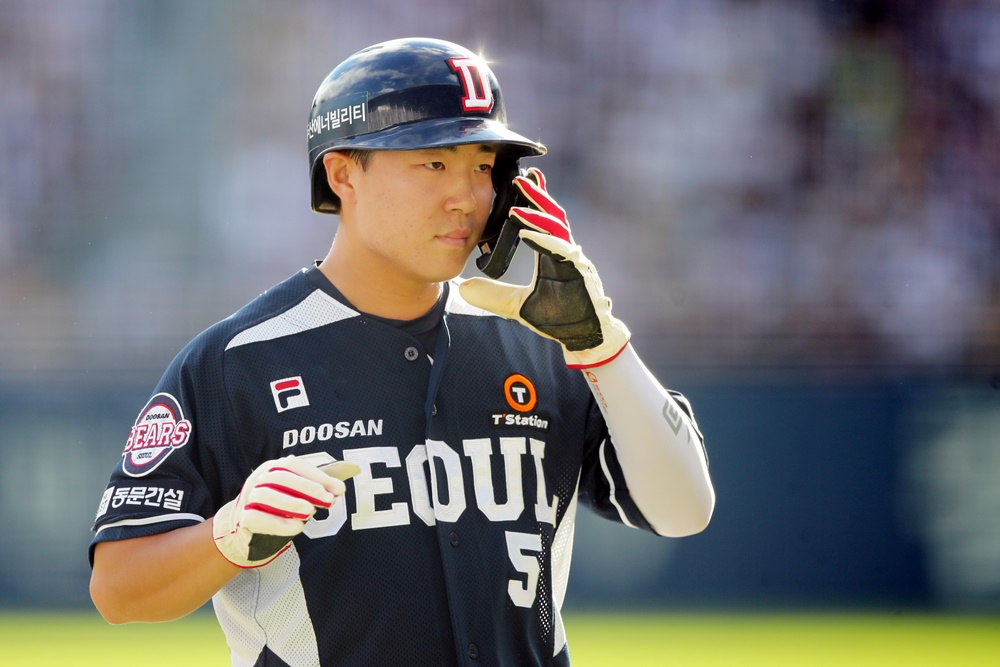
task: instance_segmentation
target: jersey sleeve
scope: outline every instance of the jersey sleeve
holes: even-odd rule
[[[128,432],[120,458],[100,499],[93,529],[95,533],[90,550],[91,561],[96,543],[151,535],[202,522],[213,515],[243,478],[238,449],[228,446],[243,439],[233,418],[223,376],[223,353],[217,346],[212,346],[212,333],[206,332],[187,345],[170,365]]]
[[[613,440],[604,417],[596,402],[592,399],[588,410],[587,446],[584,453],[578,494],[579,502],[601,517],[632,527],[656,533],[631,497],[626,480],[617,456]],[[695,421],[689,401],[679,392],[668,390],[691,421],[704,452],[704,441]]]

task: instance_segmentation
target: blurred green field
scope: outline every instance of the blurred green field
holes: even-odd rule
[[[565,618],[575,667],[668,666],[852,666],[959,666],[1000,665],[1000,616],[959,616],[852,614],[630,614],[596,615],[578,613]],[[221,632],[211,613],[200,612],[173,623],[109,626],[94,613],[6,613],[0,614],[0,664],[9,667],[89,666],[102,667],[209,667],[228,665],[228,652]]]

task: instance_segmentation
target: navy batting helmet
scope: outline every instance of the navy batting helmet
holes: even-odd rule
[[[407,38],[380,43],[359,51],[337,66],[325,79],[314,96],[307,128],[310,168],[312,210],[322,213],[339,214],[340,200],[329,188],[321,157],[333,150],[404,150],[481,143],[496,145],[498,150],[493,179],[497,195],[494,208],[480,242],[480,250],[488,257],[501,231],[514,198],[511,182],[517,171],[520,157],[545,155],[546,147],[508,129],[502,93],[497,79],[483,58],[452,42],[425,38]],[[512,256],[514,247],[504,248]]]

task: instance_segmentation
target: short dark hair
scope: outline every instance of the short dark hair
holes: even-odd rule
[[[363,170],[367,169],[373,157],[375,151],[363,149],[344,149],[339,151],[357,163]]]

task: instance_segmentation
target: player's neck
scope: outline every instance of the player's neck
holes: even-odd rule
[[[362,312],[389,319],[406,320],[415,319],[425,314],[437,303],[442,291],[442,283],[430,283],[405,278],[388,266],[381,270],[360,257],[359,253],[347,251],[335,242],[318,268],[352,305]]]

